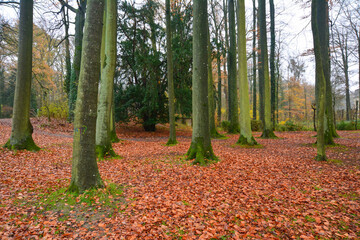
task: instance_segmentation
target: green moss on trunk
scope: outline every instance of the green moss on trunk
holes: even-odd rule
[[[218,159],[215,155],[212,149],[211,145],[207,146],[205,146],[204,142],[204,138],[198,137],[192,142],[190,147],[187,153],[187,158],[188,160],[195,159],[192,163],[194,165],[198,164],[202,166],[206,166],[207,165],[212,161],[209,160],[218,161]]]
[[[108,157],[117,158],[120,156],[116,154],[110,144],[110,146],[97,145],[96,148],[96,153],[98,160],[101,160],[108,156]]]
[[[268,139],[276,139],[278,138],[271,129],[265,129],[262,134],[261,137],[261,138]]]
[[[10,150],[22,150],[35,151],[39,151],[40,149],[35,143],[31,135],[30,135],[26,137],[25,138],[20,140],[15,143],[11,143],[10,139],[4,146],[6,148]]]
[[[249,141],[245,136],[241,135],[240,134],[239,140],[238,138],[237,144],[247,146],[251,146],[258,145],[258,144],[254,138],[255,137],[251,137],[251,138]]]

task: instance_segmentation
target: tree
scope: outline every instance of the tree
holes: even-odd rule
[[[172,145],[177,143],[176,139],[175,120],[175,103],[174,88],[173,67],[172,43],[171,17],[170,4],[170,0],[166,0],[166,33],[167,55],[167,74],[168,82],[169,114],[170,132],[169,139],[167,143],[167,145]]]
[[[256,54],[257,50],[256,46],[257,30],[257,23],[256,18],[257,20],[256,9],[256,4],[255,6],[256,0],[253,0],[253,43],[252,47],[253,47],[252,51],[253,65],[253,120],[256,120],[257,118],[257,88],[256,84],[257,74],[256,76],[257,69],[257,65]]]
[[[276,99],[276,85],[275,64],[275,44],[276,46],[275,37],[275,13],[274,0],[270,0],[269,2],[270,6],[270,32],[271,36],[270,53],[270,73],[271,93],[271,118],[273,126],[275,126],[275,119]]]
[[[117,37],[117,0],[106,0],[105,8],[105,13],[102,38],[101,61],[101,73],[99,101],[97,110],[98,112],[96,126],[96,151],[97,155],[101,160],[106,154],[114,157],[118,155],[113,151],[111,134],[112,120],[112,115],[111,115],[113,103],[114,83],[114,79],[116,63],[116,55],[117,47],[116,49]]]
[[[312,0],[312,9],[311,18],[312,28],[314,47],[316,67],[316,82],[318,90],[317,91],[317,97],[316,106],[318,110],[318,114],[317,123],[318,121],[317,130],[317,155],[316,159],[322,161],[326,161],[324,132],[325,130],[324,126],[325,120],[325,100],[326,90],[325,75],[325,71],[323,67],[321,49],[320,35],[325,34],[326,29],[322,28],[319,24],[322,18],[326,17],[327,0]]]
[[[78,95],[76,103],[74,126],[73,155],[72,166],[72,172],[71,181],[69,189],[70,192],[80,193],[91,188],[99,188],[104,187],[98,168],[96,158],[95,145],[96,125],[97,105],[98,85],[100,70],[100,55],[102,34],[102,30],[104,7],[104,0],[89,0],[88,5],[88,14],[85,23],[80,72],[79,79]]]
[[[271,120],[271,104],[270,87],[269,72],[268,61],[267,38],[266,33],[267,35],[266,26],[266,11],[265,0],[259,0],[258,3],[259,25],[260,29],[260,59],[259,70],[263,74],[259,74],[260,81],[263,81],[264,101],[263,109],[264,115],[263,129],[262,138],[276,138],[276,137],[273,131],[273,126]]]
[[[240,126],[240,135],[239,139],[237,143],[244,145],[255,145],[257,144],[256,140],[252,137],[251,127],[250,106],[248,82],[247,77],[247,66],[246,45],[245,14],[245,4],[244,0],[238,0],[238,53],[238,64],[239,74],[240,102],[240,117],[241,121]]]
[[[87,0],[81,0],[78,9],[76,10],[75,25],[75,48],[73,61],[70,81],[69,96],[69,115],[68,119],[71,123],[74,119],[74,113],[75,105],[77,97],[78,84],[79,80],[80,69],[82,53],[83,27],[84,28]]]
[[[238,133],[239,131],[238,103],[237,91],[236,70],[236,42],[235,19],[235,13],[234,0],[229,0],[228,4],[229,14],[229,34],[230,42],[228,55],[229,61],[228,60],[229,68],[228,82],[229,90],[229,115],[230,125],[228,129],[229,133]]]
[[[207,65],[208,58],[207,41],[208,27],[207,0],[196,0],[193,5],[193,85],[192,103],[193,113],[193,124],[192,141],[189,149],[187,153],[187,159],[194,159],[193,164],[205,165],[208,159],[216,160],[216,157],[213,152],[211,144],[209,122],[208,97],[208,69]]]
[[[9,140],[4,146],[10,149],[24,149],[32,151],[36,151],[40,149],[34,142],[32,136],[33,128],[30,122],[30,105],[31,91],[32,69],[32,54],[33,32],[33,0],[20,0],[20,14],[19,37],[18,64],[17,71],[15,92],[11,135]]]
[[[213,138],[219,138],[224,137],[223,135],[219,134],[217,130],[216,131],[215,120],[215,102],[214,89],[215,89],[213,80],[212,57],[212,48],[210,40],[210,30],[208,27],[208,44],[207,48],[208,52],[208,94],[209,114],[209,118],[210,136]]]

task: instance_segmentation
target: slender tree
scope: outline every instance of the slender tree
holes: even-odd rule
[[[269,0],[270,8],[270,34],[271,38],[270,51],[270,73],[271,93],[271,118],[273,126],[275,126],[275,115],[276,95],[276,85],[275,64],[275,47],[276,43],[275,38],[275,13],[274,0]]]
[[[213,77],[212,70],[212,50],[210,40],[210,30],[208,27],[208,44],[207,48],[208,52],[208,94],[209,114],[209,120],[210,134],[212,138],[219,138],[224,137],[223,135],[219,134],[216,128],[215,123],[215,99]]]
[[[79,9],[75,10],[76,14],[75,19],[75,47],[71,73],[69,95],[69,114],[68,119],[71,123],[74,119],[74,113],[75,105],[77,97],[78,86],[80,70],[82,51],[83,30],[85,22],[85,14],[86,10],[87,0],[80,0]]]
[[[257,64],[256,55],[257,49],[256,45],[257,31],[257,23],[256,18],[257,20],[256,7],[256,0],[253,0],[253,46],[252,52],[253,64],[253,120],[256,120],[257,118],[257,83],[256,78],[257,80],[257,73],[256,75],[257,69]]]
[[[228,78],[229,92],[229,103],[230,125],[228,129],[229,133],[239,133],[239,126],[238,103],[237,91],[236,70],[236,42],[235,19],[235,13],[234,0],[229,0],[228,4],[229,14],[229,34],[230,42],[228,56],[229,60],[228,65],[229,63],[229,74]]]
[[[116,63],[117,23],[117,0],[105,0],[105,7],[104,20],[105,24],[103,26],[101,64],[101,77],[100,88],[96,129],[96,151],[98,158],[102,159],[104,156],[109,155],[113,157],[118,155],[113,151],[112,144],[111,130],[112,126],[112,116],[111,114],[112,110],[114,87],[114,79]]]
[[[317,123],[318,121],[317,130],[317,155],[316,159],[321,161],[326,160],[325,149],[324,129],[325,121],[325,100],[326,92],[325,73],[322,62],[323,61],[321,52],[320,37],[321,34],[324,34],[325,29],[320,27],[319,22],[321,17],[327,16],[323,13],[326,11],[326,0],[312,0],[312,10],[311,17],[313,38],[315,55],[316,67],[316,82],[318,90],[318,94],[317,99],[316,106],[318,110],[318,114]]]
[[[268,57],[267,46],[266,15],[266,11],[265,0],[258,0],[258,8],[260,32],[260,68],[263,74],[259,74],[259,78],[264,78],[262,79],[264,86],[263,84],[264,90],[263,88],[264,94],[264,117],[262,138],[276,138],[276,137],[273,131],[273,126],[271,120],[271,107],[270,84],[269,76]]]
[[[167,143],[167,145],[173,145],[177,143],[176,137],[175,122],[175,101],[174,84],[173,69],[173,65],[172,42],[171,17],[170,6],[170,0],[166,0],[166,34],[167,56],[167,68],[168,88],[169,110],[169,114],[170,132],[169,139]]]
[[[239,72],[238,76],[239,80],[240,96],[240,120],[241,118],[240,127],[240,135],[239,139],[237,143],[244,145],[256,145],[257,143],[255,139],[253,138],[251,130],[250,104],[248,88],[247,71],[246,41],[246,33],[245,26],[246,22],[245,17],[245,4],[244,0],[238,0],[238,36],[238,66]]]
[[[327,1],[324,6],[327,9],[318,14],[324,14],[324,16],[319,16],[318,27],[324,29],[322,34],[319,36],[320,40],[320,45],[321,49],[323,69],[324,71],[326,93],[325,98],[326,98],[325,105],[325,122],[326,120],[325,129],[325,144],[333,145],[334,143],[333,137],[338,137],[335,129],[334,118],[333,102],[331,80],[331,68],[330,64],[329,41],[329,7]]]
[[[217,159],[213,152],[211,144],[209,122],[208,97],[208,69],[207,65],[208,59],[207,41],[208,28],[207,30],[208,23],[207,0],[195,0],[193,6],[193,67],[192,90],[193,91],[192,98],[193,128],[191,145],[187,153],[188,159],[194,159],[193,164],[205,165],[207,163],[207,159]]]
[[[30,105],[31,91],[32,69],[32,54],[33,32],[33,0],[20,0],[19,40],[18,47],[18,61],[15,92],[13,109],[12,128],[10,139],[4,146],[10,149],[24,149],[32,151],[36,151],[40,149],[34,142],[32,136],[33,128],[30,122]]]
[[[88,10],[85,25],[79,81],[78,95],[76,103],[75,119],[74,124],[73,157],[72,164],[72,173],[69,191],[79,193],[91,188],[100,188],[104,186],[100,176],[96,159],[95,143],[96,127],[98,85],[100,73],[100,56],[101,48],[102,30],[104,7],[104,0],[88,0]]]

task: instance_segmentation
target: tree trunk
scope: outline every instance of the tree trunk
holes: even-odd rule
[[[333,138],[334,137],[338,137],[335,127],[334,123],[333,114],[333,104],[331,80],[330,58],[329,45],[329,18],[328,11],[329,13],[328,3],[324,2],[322,7],[326,9],[320,14],[322,14],[319,18],[318,27],[323,30],[323,34],[319,36],[320,40],[320,44],[322,57],[322,61],[325,80],[325,88],[326,93],[325,98],[326,98],[325,103],[325,144],[331,145],[335,144]]]
[[[230,70],[229,67],[229,60],[230,62],[229,55],[229,41],[228,18],[228,5],[230,4],[226,3],[230,0],[223,0],[224,21],[225,33],[225,43],[224,54],[224,58],[226,58],[226,61],[224,61],[224,66],[225,64],[227,68],[224,67],[224,72],[226,68],[228,74]],[[227,118],[226,118],[230,123],[230,110],[231,112],[229,105],[230,100],[229,99],[229,76],[227,73],[227,89],[225,86],[224,89],[225,96],[226,102]]]
[[[253,61],[253,120],[256,120],[257,118],[257,87],[256,81],[257,73],[256,75],[257,70],[257,66],[256,53],[257,49],[256,44],[257,32],[256,9],[255,0],[253,0],[253,49],[252,53]]]
[[[168,88],[169,110],[169,114],[170,132],[169,139],[167,143],[167,145],[172,145],[177,144],[176,136],[175,123],[175,98],[174,87],[173,66],[172,43],[171,17],[170,2],[170,0],[166,0],[166,32],[167,62],[167,66]]]
[[[32,136],[33,128],[30,122],[30,104],[31,92],[32,70],[32,54],[33,32],[33,0],[20,0],[19,40],[18,51],[18,61],[15,91],[12,122],[12,132],[9,140],[4,146],[10,149],[25,149],[31,151],[37,151],[40,149],[34,142]]]
[[[311,16],[312,27],[314,46],[316,66],[316,80],[318,91],[316,106],[318,114],[317,138],[317,160],[326,160],[325,149],[325,141],[324,137],[325,123],[325,103],[326,87],[325,76],[322,61],[323,61],[321,52],[320,37],[321,34],[324,34],[325,29],[320,28],[319,21],[321,21],[320,16],[324,16],[323,11],[327,11],[323,7],[326,0],[312,0],[312,12]]]
[[[275,124],[275,116],[276,92],[276,83],[275,78],[276,80],[275,69],[275,43],[276,45],[275,38],[275,15],[274,0],[269,0],[270,6],[270,17],[271,21],[270,28],[271,35],[270,54],[270,67],[271,97],[271,118],[273,126],[274,128]]]
[[[107,155],[114,157],[118,156],[112,149],[111,129],[112,117],[111,113],[112,109],[114,88],[114,79],[116,63],[117,23],[117,0],[105,0],[105,15],[104,20],[102,41],[101,68],[101,74],[99,100],[97,112],[96,133],[96,152],[99,159],[103,158]]]
[[[69,98],[70,89],[71,69],[71,60],[70,49],[69,30],[69,20],[68,9],[64,7],[62,9],[63,17],[63,21],[65,33],[65,55],[66,71],[64,87],[65,87],[65,91]]]
[[[82,0],[80,5],[76,12],[75,23],[75,46],[73,62],[72,67],[70,83],[69,106],[69,112],[68,121],[73,123],[74,117],[74,113],[75,105],[77,97],[78,86],[80,70],[81,60],[83,35],[83,31],[85,20],[85,16],[87,0]]]
[[[263,125],[264,125],[264,113],[265,105],[264,94],[265,96],[264,89],[264,69],[262,63],[261,56],[262,58],[261,51],[260,32],[260,18],[259,7],[258,9],[257,20],[257,24],[258,44],[258,82],[259,88],[258,86],[259,104],[259,118]]]
[[[207,0],[194,1],[193,8],[193,59],[192,102],[193,124],[192,142],[187,154],[188,159],[194,159],[193,164],[205,165],[207,163],[207,159],[217,159],[213,152],[211,144],[209,122],[208,97],[208,70],[207,66],[208,56],[207,45],[208,23],[207,4]]]
[[[210,39],[210,31],[208,27],[208,42],[207,46],[208,54],[208,94],[209,114],[209,118],[210,136],[213,138],[218,138],[225,137],[223,136],[217,132],[215,124],[215,106],[214,87],[212,71],[212,53]]]
[[[102,34],[102,30],[104,7],[104,0],[89,0],[88,5],[88,14],[86,20],[84,33],[80,73],[79,80],[78,97],[76,102],[76,106],[74,126],[73,154],[72,167],[72,176],[69,191],[79,193],[92,188],[99,188],[104,187],[97,165],[95,148],[96,123],[97,107],[98,85],[100,70],[100,54]]]
[[[237,91],[236,70],[236,42],[235,19],[235,15],[234,0],[229,0],[228,4],[229,14],[229,32],[230,42],[228,55],[229,59],[229,73],[228,77],[229,83],[229,103],[230,125],[228,129],[229,133],[239,133],[239,126],[238,103]]]
[[[244,0],[238,0],[238,59],[239,78],[240,98],[240,117],[241,121],[240,126],[240,136],[237,143],[243,145],[256,145],[257,143],[252,135],[251,128],[251,122],[250,111],[249,96],[247,74],[247,67],[246,44],[246,31],[245,26],[246,22],[245,15],[245,5]]]
[[[264,97],[263,95],[264,105],[264,111],[263,109],[264,116],[264,120],[262,138],[276,138],[276,137],[273,131],[273,127],[271,119],[271,94],[269,74],[268,59],[267,44],[266,17],[266,13],[265,0],[258,0],[259,15],[260,35],[260,50],[261,62],[260,64],[263,74],[261,77],[263,77],[263,84],[264,90],[263,88]]]

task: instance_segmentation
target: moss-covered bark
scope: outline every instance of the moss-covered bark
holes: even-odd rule
[[[273,131],[273,127],[271,119],[271,102],[270,81],[269,77],[268,54],[267,42],[266,19],[266,13],[265,0],[259,0],[258,3],[259,15],[260,37],[260,65],[263,72],[263,76],[258,76],[263,78],[264,108],[264,114],[263,129],[262,138],[276,138],[276,137]]]
[[[320,35],[324,29],[321,29],[319,25],[319,17],[324,16],[321,11],[327,11],[323,7],[326,0],[312,0],[312,12],[311,17],[313,38],[315,55],[316,69],[316,84],[318,89],[317,100],[318,117],[317,136],[317,155],[316,159],[321,161],[326,160],[325,149],[325,141],[324,137],[325,123],[325,99],[326,89],[325,76],[322,61],[323,61],[321,53],[320,39]]]
[[[195,159],[193,163],[198,164],[205,165],[208,159],[216,159],[212,149],[210,136],[208,100],[208,52],[207,48],[208,44],[207,42],[208,28],[207,0],[199,0],[194,2],[193,9],[193,56],[192,99],[193,127],[192,138],[192,142],[187,154],[188,159]]]
[[[100,50],[101,46],[102,30],[104,7],[104,0],[88,0],[88,13],[85,24],[79,81],[78,95],[76,105],[74,128],[73,153],[71,179],[69,190],[71,192],[80,192],[93,188],[100,188],[104,186],[100,176],[96,159],[96,147],[95,142],[96,128],[97,106],[98,86],[100,71]]]
[[[239,72],[238,76],[239,80],[238,79],[240,90],[240,136],[237,143],[245,145],[254,145],[258,143],[255,140],[252,135],[251,128],[250,105],[249,92],[247,74],[247,65],[246,46],[245,11],[245,4],[244,0],[238,0],[238,36],[238,66]]]
[[[19,39],[18,58],[15,92],[14,100],[11,135],[9,141],[3,146],[12,150],[17,149],[24,149],[32,151],[36,151],[40,149],[34,142],[32,137],[33,129],[30,120],[30,103],[31,91],[32,69],[32,54],[33,32],[33,0],[27,0],[29,1],[22,0],[20,3]]]
[[[173,69],[173,65],[172,42],[171,17],[170,6],[170,0],[166,0],[166,33],[167,55],[167,71],[168,85],[169,113],[169,118],[170,130],[169,137],[168,141],[166,145],[173,145],[177,144],[176,136],[175,123],[175,101],[174,84]]]
[[[112,108],[114,87],[113,89],[116,63],[116,47],[117,15],[117,0],[105,0],[105,8],[104,21],[101,51],[101,78],[99,99],[96,129],[96,136],[97,156],[101,159],[106,155],[116,156],[116,155],[112,148],[112,138],[111,134],[112,122]]]

